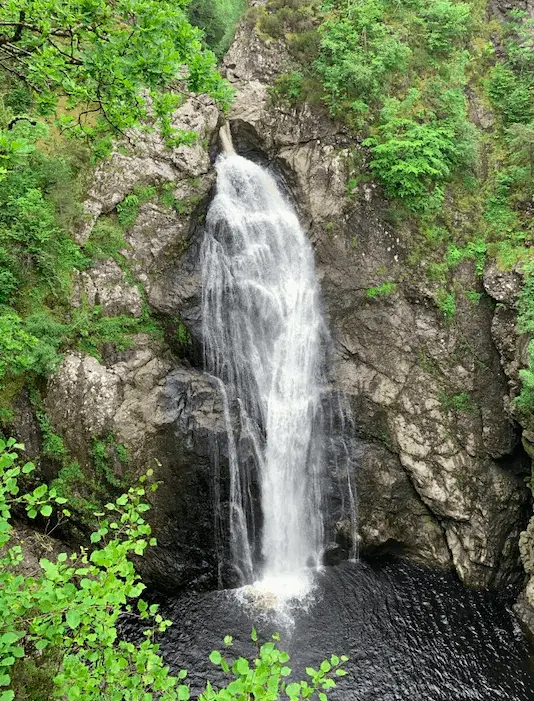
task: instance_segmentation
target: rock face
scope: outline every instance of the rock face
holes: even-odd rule
[[[71,451],[80,460],[83,471],[91,471],[91,439],[112,433],[117,442],[128,446],[129,462],[115,477],[128,485],[151,466],[161,483],[153,499],[151,522],[158,539],[158,546],[138,563],[147,582],[170,591],[193,580],[199,585],[217,585],[216,552],[217,545],[213,487],[215,481],[212,464],[213,440],[220,436],[222,447],[225,441],[225,425],[219,400],[209,380],[201,373],[192,369],[174,368],[161,354],[161,349],[150,347],[146,340],[140,337],[135,349],[124,353],[121,359],[107,368],[92,357],[74,353],[68,355],[50,385],[47,397],[47,411],[54,424],[60,427]]]
[[[492,322],[491,332],[495,345],[499,352],[502,366],[507,379],[509,396],[507,397],[509,412],[519,423],[524,423],[523,418],[517,411],[512,400],[519,394],[520,388],[519,370],[528,365],[528,350],[529,338],[527,334],[521,334],[517,327],[517,305],[521,284],[521,276],[519,272],[498,270],[495,266],[488,266],[484,273],[484,285],[488,294],[497,301]],[[530,634],[534,638],[534,517],[526,529],[520,534],[519,543],[522,562],[527,576],[526,586],[515,607],[516,612]],[[523,425],[521,441],[525,451],[530,458],[534,458],[534,433],[530,425]]]
[[[376,187],[364,184],[347,191],[349,157],[363,150],[319,108],[306,105],[297,109],[272,104],[266,86],[287,62],[278,42],[265,42],[243,24],[225,61],[226,74],[238,92],[229,121],[238,152],[269,165],[283,180],[313,243],[331,339],[330,375],[333,388],[345,397],[355,423],[351,449],[356,456],[360,547],[369,554],[392,548],[427,564],[454,568],[464,583],[479,587],[504,584],[521,576],[518,541],[526,520],[528,494],[524,484],[525,458],[509,408],[509,384],[517,386],[518,368],[524,365],[525,343],[511,341],[518,281],[488,270],[484,279],[488,294],[477,304],[459,296],[456,316],[448,320],[439,307],[439,289],[426,281],[411,257],[410,230],[397,230],[382,216],[387,208]],[[49,386],[46,405],[50,418],[86,471],[91,469],[91,441],[111,433],[129,449],[129,480],[157,460],[156,475],[163,483],[155,497],[152,523],[160,545],[143,564],[146,580],[169,590],[190,583],[213,586],[217,581],[217,553],[221,547],[217,490],[225,488],[225,424],[219,396],[209,377],[173,355],[166,345],[141,336],[130,350],[104,358],[105,362],[77,353],[68,354]],[[128,156],[118,150],[97,172],[87,205],[87,222],[77,237],[86,241],[98,217],[109,215],[135,186],[171,183],[175,200],[189,205],[172,211],[153,201],[141,205],[139,216],[127,232],[125,255],[153,313],[186,321],[195,339],[201,343],[199,249],[202,238],[201,220],[215,179],[210,157],[221,120],[210,101],[188,102],[177,114],[176,125],[197,131],[203,141],[169,152],[155,135],[141,134]],[[108,315],[140,315],[143,301],[138,289],[112,261],[105,261],[80,276],[76,293]],[[482,290],[473,270],[466,264],[456,272],[461,289]],[[334,509],[330,525],[341,543],[343,527]],[[531,552],[532,528],[521,539],[521,549]]]
[[[296,109],[272,106],[263,80],[280,69],[280,49],[273,44],[262,49],[256,34],[243,30],[226,58],[227,74],[239,92],[230,121],[237,148],[245,153],[263,152],[273,167],[283,174],[313,243],[332,340],[331,370],[333,383],[350,401],[359,440],[358,496],[361,545],[371,550],[394,544],[402,551],[430,563],[454,567],[463,581],[474,586],[498,585],[518,572],[517,543],[527,496],[521,477],[521,458],[515,451],[517,433],[506,410],[507,386],[491,336],[493,305],[487,298],[478,305],[461,299],[454,321],[448,322],[437,306],[437,288],[425,283],[410,259],[410,232],[397,232],[379,216],[386,206],[374,186],[361,186],[347,194],[349,144],[347,134],[319,109],[306,106]],[[463,289],[478,289],[473,271],[466,266],[458,272]],[[383,282],[392,283],[384,295],[379,292]],[[244,56],[256,57],[246,63]]]

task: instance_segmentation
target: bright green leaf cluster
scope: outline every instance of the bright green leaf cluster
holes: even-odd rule
[[[346,672],[341,666],[349,659],[345,656],[339,657],[333,654],[330,661],[324,659],[318,670],[308,667],[305,671],[310,680],[286,682],[292,671],[288,665],[289,657],[288,653],[278,648],[277,643],[280,639],[278,634],[273,635],[273,640],[259,645],[257,631],[253,629],[251,637],[258,650],[256,658],[251,662],[245,658],[239,657],[231,661],[216,649],[210,655],[210,661],[232,679],[224,688],[217,690],[209,682],[204,693],[199,697],[199,701],[277,701],[282,698],[288,698],[292,701],[299,701],[306,699],[317,698],[321,701],[327,701],[327,692],[336,686],[335,677],[345,676]],[[232,641],[228,635],[224,643],[231,647]]]
[[[61,553],[53,560],[41,558],[39,573],[25,578],[16,571],[24,555],[20,545],[9,546],[12,535],[11,510],[14,506],[24,506],[29,517],[48,519],[62,511],[66,500],[58,496],[56,490],[43,484],[26,494],[20,492],[19,481],[34,470],[33,463],[22,464],[18,455],[24,448],[13,439],[0,440],[0,609],[3,613],[0,622],[0,700],[7,701],[13,699],[24,672],[43,656],[48,661],[47,680],[50,696],[65,701],[122,701],[127,698],[133,701],[188,701],[190,693],[184,670],[173,676],[160,655],[153,635],[165,632],[171,622],[162,618],[155,603],[150,605],[140,597],[144,589],[131,559],[132,555],[142,556],[147,547],[157,544],[142,514],[149,508],[145,502],[150,470],[131,488],[97,514],[98,526],[91,536],[91,548],[83,548],[71,554]],[[325,701],[327,690],[335,686],[334,676],[346,674],[341,665],[348,659],[335,656],[321,664],[319,670],[308,669],[309,681],[285,683],[292,670],[287,665],[290,656],[271,642],[258,645],[258,656],[252,661],[240,657],[230,662],[218,651],[211,652],[210,660],[222,668],[229,678],[226,687],[216,690],[209,683],[200,698],[204,701],[273,701],[283,694],[295,701],[318,695],[320,701]],[[118,619],[123,612],[134,613],[147,624],[144,641],[136,645],[120,637],[117,627]],[[233,639],[227,635],[223,642],[230,648]],[[257,643],[257,634],[253,630],[252,639]]]
[[[189,23],[185,0],[118,0],[112,3],[107,0],[94,0],[88,4],[81,4],[76,0],[8,0],[0,6],[1,45],[4,57],[2,66],[22,82],[29,90],[42,113],[52,113],[58,109],[60,99],[64,96],[65,103],[60,120],[63,127],[90,135],[107,132],[120,133],[140,123],[156,122],[167,136],[171,136],[170,114],[190,91],[210,93],[224,108],[229,102],[232,92],[216,71],[215,55],[203,48],[201,32]]]

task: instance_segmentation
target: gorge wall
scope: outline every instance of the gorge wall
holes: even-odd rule
[[[331,388],[345,397],[355,426],[350,448],[355,458],[361,552],[371,554],[391,549],[429,565],[450,568],[469,586],[486,587],[521,581],[520,546],[525,570],[534,576],[534,521],[526,531],[530,494],[525,484],[534,437],[520,428],[510,402],[517,390],[519,369],[526,365],[527,339],[515,333],[519,276],[489,266],[482,281],[469,260],[454,270],[455,285],[482,295],[476,304],[460,294],[454,319],[448,319],[439,308],[439,287],[422,274],[422,261],[414,261],[410,226],[393,224],[380,189],[371,183],[348,188],[349,160],[357,151],[364,164],[365,148],[319,106],[276,104],[267,88],[290,61],[282,43],[261,36],[244,20],[224,61],[225,73],[237,92],[229,120],[237,152],[268,165],[283,181],[313,245],[332,346],[329,364]],[[169,151],[156,134],[136,133],[127,150],[120,147],[97,169],[86,205],[88,217],[76,236],[87,241],[96,222],[113,217],[117,207],[137,186],[172,184],[173,210],[151,200],[141,204],[138,216],[126,233],[129,275],[109,259],[78,275],[73,304],[84,298],[108,315],[140,315],[143,301],[180,334],[156,340],[141,334],[130,349],[105,351],[101,360],[78,352],[68,353],[46,389],[45,411],[86,475],[92,471],[92,441],[111,435],[128,449],[128,465],[113,464],[115,478],[130,480],[152,466],[161,485],[155,495],[152,523],[159,545],[140,562],[147,582],[170,591],[184,585],[213,586],[226,574],[217,566],[224,547],[226,432],[220,397],[211,379],[202,371],[199,256],[203,219],[212,193],[218,132],[223,120],[210,100],[194,98],[177,112],[175,126],[200,134],[197,143]],[[16,425],[20,436],[37,454],[40,433],[22,393],[16,404]],[[348,526],[334,485],[329,526],[331,540],[346,544]],[[534,598],[534,577],[520,603],[523,619],[528,619]],[[60,468],[52,461],[43,468],[51,478]]]

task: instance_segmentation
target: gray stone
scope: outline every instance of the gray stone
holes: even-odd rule
[[[141,293],[137,287],[127,282],[120,267],[112,260],[98,261],[90,270],[80,272],[74,280],[74,292],[72,302],[73,306],[77,307],[84,301],[93,306],[100,306],[102,315],[109,316],[128,315],[134,317],[141,317],[143,309]]]
[[[164,358],[161,347],[153,347],[146,338],[140,337],[136,346],[125,353],[123,359],[107,368],[89,355],[69,354],[50,383],[47,398],[47,410],[53,423],[64,438],[70,451],[80,460],[82,470],[88,474],[92,471],[92,440],[112,434],[117,442],[126,445],[129,457],[124,473],[116,476],[133,482],[151,466],[160,485],[154,496],[149,520],[158,539],[158,546],[137,563],[146,581],[158,587],[172,590],[193,581],[200,586],[217,584],[216,534],[212,501],[213,479],[212,452],[218,443],[223,455],[226,437],[224,418],[219,398],[210,379],[194,369],[177,368]]]

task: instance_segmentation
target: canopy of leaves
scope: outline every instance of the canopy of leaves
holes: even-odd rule
[[[188,21],[186,0],[62,0],[7,0],[0,4],[0,66],[28,87],[41,113],[49,114],[61,108],[63,125],[91,133],[97,123],[101,129],[119,133],[134,125],[155,119],[168,133],[171,113],[189,91],[210,93],[223,107],[228,105],[231,92],[216,70],[216,58],[212,52],[204,49],[201,32]]]

